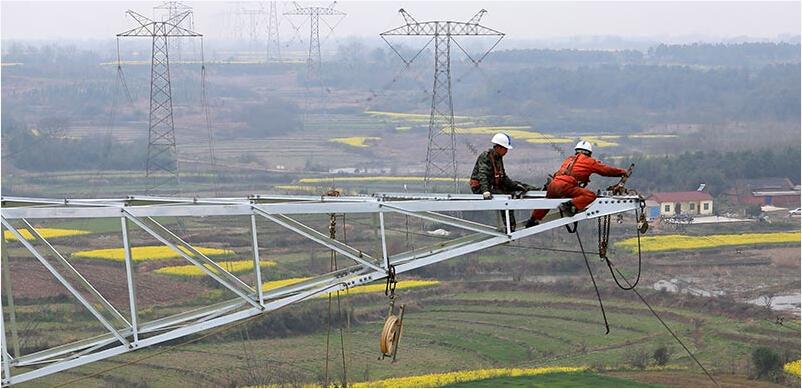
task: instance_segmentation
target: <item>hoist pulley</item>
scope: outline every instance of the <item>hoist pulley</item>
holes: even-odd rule
[[[379,343],[381,355],[378,360],[382,360],[388,357],[392,357],[392,362],[395,362],[402,330],[405,305],[400,305],[397,316],[395,313],[395,301],[391,300],[389,305],[388,314],[381,333]]]

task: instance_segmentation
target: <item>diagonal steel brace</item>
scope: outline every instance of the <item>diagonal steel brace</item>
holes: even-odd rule
[[[319,232],[287,216],[278,214],[270,214],[262,210],[257,206],[253,205],[252,209],[258,214],[282,226],[307,238],[331,249],[363,265],[382,272],[388,271],[370,261],[375,261],[374,258],[352,247],[330,238]]]
[[[26,226],[26,228],[36,240],[40,241],[53,253],[60,264],[66,269],[69,274],[73,275],[84,288],[99,301],[102,306],[114,317],[127,325],[129,328],[131,325],[119,311],[105,298],[60,254],[25,218],[21,219]]]
[[[256,292],[244,292],[224,278],[212,271],[195,258],[191,256],[157,233],[136,217],[124,209],[122,209],[123,215],[145,231],[180,255],[185,259],[199,268],[222,285],[239,296],[253,306],[263,310],[263,306],[248,294]],[[188,250],[191,246],[185,244],[185,246]],[[208,258],[200,257],[210,261]],[[231,274],[222,270],[226,274]],[[249,290],[251,288],[246,285]]]
[[[94,306],[83,297],[74,286],[61,275],[55,267],[51,264],[23,237],[21,233],[8,222],[4,217],[0,217],[0,223],[8,229],[29,252],[34,255],[61,284],[68,289],[68,290],[93,316],[123,344],[128,348],[129,342],[119,333],[117,329],[113,327],[105,317],[96,310]]]

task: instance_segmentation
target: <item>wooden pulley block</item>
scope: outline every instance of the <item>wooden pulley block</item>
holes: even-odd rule
[[[386,355],[391,355],[393,352],[396,344],[397,334],[400,332],[401,322],[399,317],[395,315],[391,315],[386,319],[380,338],[380,351]]]
[[[381,353],[380,360],[386,357],[392,357],[392,361],[395,362],[401,335],[405,306],[401,305],[398,315],[393,312],[394,303],[391,303],[390,308],[382,329],[379,341],[379,345]]]

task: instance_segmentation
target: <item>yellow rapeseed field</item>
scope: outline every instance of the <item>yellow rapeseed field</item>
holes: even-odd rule
[[[302,282],[307,280],[311,278],[305,277],[307,278],[294,278],[279,280],[264,282],[262,286],[263,291],[266,291]]]
[[[365,141],[377,141],[381,139],[380,137],[364,136],[352,136],[354,137],[334,138],[328,140],[331,142],[345,144],[353,147],[362,148],[367,148],[368,146]]]
[[[276,185],[275,188],[280,190],[299,191],[312,192],[316,193],[321,192],[321,188],[317,186],[291,185]]]
[[[784,371],[797,377],[800,377],[800,360],[796,360],[785,364],[783,369]]]
[[[441,284],[436,280],[404,280],[397,283],[396,290],[433,286]],[[299,283],[307,280],[311,278],[291,278],[288,279],[266,282],[262,284],[262,289],[265,291],[282,287]],[[354,287],[349,289],[347,293],[350,294],[359,294],[381,292],[385,290],[385,283],[378,283],[376,284],[371,284]],[[318,296],[319,299],[327,296],[326,294]]]
[[[155,260],[181,258],[181,256],[167,246],[141,246],[132,248],[132,259],[137,262]],[[117,261],[125,261],[125,254],[123,248],[115,248],[111,249],[103,249],[83,251],[72,253],[73,258],[93,259]],[[208,256],[230,255],[235,253],[232,250],[200,247],[194,247],[201,253]],[[185,248],[181,247],[186,253],[190,253]]]
[[[70,229],[48,228],[36,228],[34,227],[44,239],[65,237],[88,234],[90,233],[89,231]],[[18,229],[18,230],[25,240],[32,240],[33,238],[32,234],[26,229]],[[9,241],[17,241],[16,237],[11,232],[6,230],[4,233],[4,238]]]
[[[420,176],[344,176],[340,177],[310,178],[302,178],[298,180],[298,184],[309,184],[339,182],[357,182],[372,181],[395,182],[420,182],[424,180],[424,177]],[[441,177],[433,177],[431,181],[440,182],[451,182],[453,179]],[[468,178],[458,178],[458,181],[468,183]]]
[[[754,233],[698,236],[674,235],[665,235],[647,236],[641,237],[641,248],[643,252],[656,252],[682,250],[689,250],[744,245],[795,243],[800,243],[800,232]],[[617,243],[616,245],[634,253],[637,252],[637,238],[630,238]]]
[[[373,116],[385,117],[386,118],[398,120],[419,121],[428,121],[430,118],[430,114],[422,114],[406,113],[394,112],[372,111],[365,111],[366,114]],[[465,120],[470,118],[466,116],[454,116],[454,120]]]
[[[528,126],[500,126],[498,127],[479,127],[457,128],[455,130],[460,133],[465,134],[478,134],[491,135],[499,132],[503,132],[509,135],[513,138],[513,144],[517,141],[525,141],[529,143],[541,144],[554,143],[570,143],[575,141],[571,138],[555,137],[532,131],[526,131],[532,127]]]
[[[351,387],[446,387],[454,384],[501,377],[509,377],[532,376],[554,373],[568,373],[585,371],[586,367],[543,367],[539,368],[503,368],[460,371],[395,378],[375,381],[353,383]]]
[[[581,138],[592,143],[596,147],[612,147],[617,146],[620,144],[609,140],[614,139],[618,139],[622,136],[616,135],[601,135],[599,136],[585,136]]]
[[[465,134],[482,134],[491,135],[499,132],[503,132],[509,135],[513,138],[513,142],[518,141],[524,141],[535,144],[542,144],[555,143],[560,144],[569,143],[573,143],[576,139],[564,137],[554,136],[530,130],[532,126],[485,126],[479,127],[456,128],[456,131]],[[589,135],[585,136],[579,135],[577,139],[583,139],[591,142],[595,147],[609,147],[618,146],[619,144],[610,140],[622,138],[620,135]]]
[[[438,285],[441,283],[436,280],[405,280],[397,282],[396,288],[397,290],[432,286]],[[381,292],[385,292],[385,286],[384,282],[379,284],[371,284],[354,287],[348,290],[348,294],[359,294]]]
[[[192,264],[188,265],[163,267],[155,271],[155,273],[172,276],[185,277],[197,277],[206,276],[206,273],[196,266]],[[240,261],[223,261],[218,263],[219,266],[232,273],[240,273],[254,270],[253,260],[242,260]],[[269,267],[276,266],[276,262],[263,260],[261,262],[261,267]],[[210,270],[212,266],[206,265]]]
[[[632,134],[634,135],[629,135],[628,138],[637,139],[660,139],[673,138],[677,138],[678,136],[674,134]]]

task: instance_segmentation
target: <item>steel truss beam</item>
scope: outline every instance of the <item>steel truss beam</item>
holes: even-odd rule
[[[500,195],[491,200],[482,200],[481,196],[444,194],[382,194],[360,197],[290,196],[255,195],[247,198],[210,198],[198,199],[143,197],[130,196],[122,199],[97,199],[67,200],[16,198],[2,198],[0,217],[3,229],[9,230],[24,247],[106,327],[108,333],[21,356],[16,346],[11,355],[6,345],[6,330],[10,328],[12,337],[16,337],[16,322],[9,288],[1,290],[12,320],[6,321],[6,313],[0,314],[0,332],[2,344],[2,385],[17,384],[142,348],[222,326],[322,295],[373,282],[387,277],[389,266],[393,266],[398,274],[456,257],[511,242],[572,223],[635,210],[640,206],[640,199],[634,196],[600,197],[586,211],[569,218],[559,218],[534,227],[513,232],[498,232],[493,227],[448,215],[442,212],[554,209],[565,199],[545,199],[543,192],[533,192],[528,198],[514,199]],[[233,299],[145,322],[138,320],[134,266],[128,228],[131,222],[173,250],[237,296]],[[29,220],[76,218],[109,218],[119,218],[125,254],[126,283],[129,297],[130,321],[124,317],[46,241]],[[354,265],[324,274],[314,276],[303,282],[263,291],[256,223],[257,219],[273,223],[335,251],[354,261]],[[252,287],[222,268],[178,236],[151,218],[171,216],[195,217],[218,216],[247,216],[253,253],[256,284]],[[378,215],[382,258],[374,258],[340,241],[333,239],[294,219],[289,215],[328,215],[332,213],[357,213]],[[387,251],[387,232],[384,225],[386,214],[396,214],[441,223],[473,233],[431,246],[394,254]],[[16,220],[23,223],[35,240],[53,252],[57,260],[104,309],[105,317],[10,223]],[[14,271],[3,260],[3,273]]]

